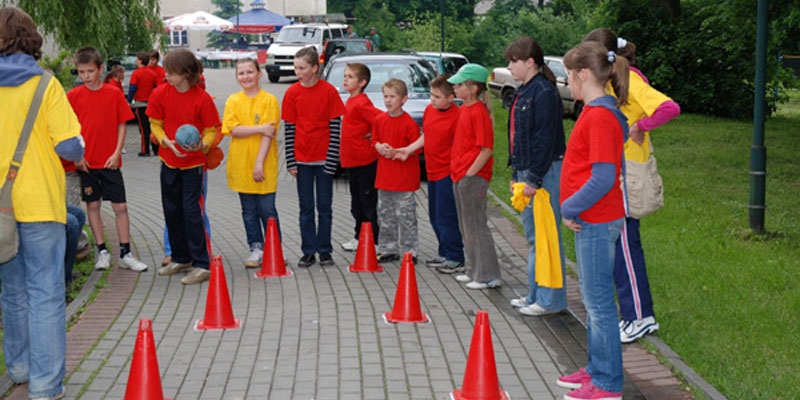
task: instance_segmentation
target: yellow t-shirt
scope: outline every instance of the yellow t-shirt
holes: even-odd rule
[[[671,99],[645,82],[639,74],[634,71],[629,71],[629,84],[628,103],[619,108],[628,119],[629,126],[647,116],[651,116],[661,104]],[[624,145],[625,157],[629,160],[641,162],[645,162],[649,159],[651,146],[650,141],[649,132],[644,133],[645,139],[641,145],[637,144],[629,138]],[[607,91],[613,94],[613,90],[609,84]]]
[[[278,167],[278,150],[277,137],[271,140],[270,147],[265,158],[263,167],[265,179],[261,182],[255,182],[252,175],[261,140],[262,135],[253,135],[243,138],[232,137],[227,160],[226,173],[229,187],[238,193],[259,194],[275,193],[277,189]],[[276,132],[279,127],[280,117],[280,106],[276,97],[261,89],[256,97],[250,98],[242,91],[231,95],[226,101],[223,119],[222,133],[229,136],[234,128],[238,126],[253,126],[271,122],[275,122]]]
[[[16,221],[21,222],[66,222],[66,201],[65,174],[59,158],[55,152],[55,146],[62,141],[80,135],[81,128],[78,119],[69,104],[62,86],[56,79],[52,79],[47,87],[13,188],[12,199]],[[0,114],[4,116],[0,125],[1,131],[5,133],[0,136],[0,176],[6,177],[35,89],[42,77],[36,76],[17,87],[0,87]],[[6,184],[4,178],[0,184]]]

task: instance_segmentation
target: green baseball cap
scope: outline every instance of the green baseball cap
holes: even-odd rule
[[[489,71],[484,67],[478,64],[469,63],[464,65],[458,70],[456,74],[447,79],[448,82],[452,84],[459,84],[471,79],[476,82],[486,83],[488,81]]]

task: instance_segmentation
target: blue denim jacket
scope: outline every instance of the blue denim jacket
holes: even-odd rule
[[[509,154],[509,163],[513,168],[512,179],[517,180],[524,175],[528,184],[537,188],[541,187],[542,180],[553,161],[562,159],[566,149],[565,138],[562,120],[563,116],[563,104],[557,89],[542,73],[539,73],[518,88],[513,104],[513,111],[515,127],[514,147],[513,154]],[[509,117],[509,137],[510,133],[511,121]],[[524,170],[528,174],[520,174]]]

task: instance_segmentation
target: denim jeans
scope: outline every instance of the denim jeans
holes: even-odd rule
[[[534,218],[532,205],[533,198],[521,213],[521,217],[526,239],[530,246],[528,261],[529,287],[530,291],[526,299],[528,303],[535,303],[548,310],[553,311],[563,310],[567,307],[565,262],[560,231],[561,227],[560,190],[560,181],[562,160],[553,162],[543,178],[542,187],[550,194],[550,202],[554,215],[558,232],[558,239],[561,262],[561,271],[563,279],[561,289],[556,289],[539,286],[535,279],[535,271],[536,251]],[[527,179],[527,172],[521,171],[519,177],[521,182]]]
[[[428,181],[429,218],[438,242],[438,255],[443,257],[447,260],[461,262],[465,260],[463,245],[463,241],[459,227],[452,180],[449,175],[447,177],[434,181]]]
[[[581,294],[587,313],[587,325],[589,362],[585,371],[590,375],[595,386],[609,392],[622,392],[623,378],[621,346],[614,290],[614,264],[616,243],[625,219],[620,219],[605,223],[593,224],[577,219],[582,231],[575,233],[575,244]]]
[[[308,165],[298,164],[297,169],[297,188],[300,209],[299,218],[301,233],[301,250],[304,255],[319,253],[332,253],[331,235],[332,225],[332,194],[333,176],[325,173],[323,165]],[[318,215],[318,223],[315,214],[315,207]]]
[[[0,265],[0,279],[2,283],[0,294],[0,305],[3,311],[3,349],[8,376],[15,382],[29,381],[28,390],[30,398],[55,396],[61,392],[65,369],[66,343],[64,257],[66,245],[65,224],[53,222],[17,223],[20,242],[19,252],[15,258]]]
[[[82,232],[82,228],[86,220],[85,212],[79,207],[67,204],[66,237],[66,247],[64,260],[65,268],[65,283],[68,284],[72,282],[72,272],[78,248],[78,243]]]
[[[277,210],[275,204],[275,193],[261,194],[255,194],[239,193],[239,195],[242,211],[242,216],[246,233],[246,237],[250,250],[264,248],[266,225],[269,218],[275,218],[279,233],[280,235],[280,225]]]

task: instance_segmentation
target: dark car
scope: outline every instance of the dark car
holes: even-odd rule
[[[418,55],[406,54],[372,53],[373,54],[355,55],[349,56],[345,55],[333,58],[324,70],[322,77],[337,88],[344,102],[349,97],[349,93],[343,89],[344,70],[347,63],[363,63],[370,69],[371,79],[364,91],[376,107],[385,110],[381,87],[384,82],[391,78],[396,78],[404,81],[408,88],[408,99],[402,108],[421,126],[424,109],[430,104],[430,82],[438,75],[432,64]],[[426,175],[424,161],[424,155],[420,155],[422,179],[426,181]]]
[[[370,39],[364,38],[338,38],[336,39],[331,39],[326,41],[320,54],[320,63],[322,67],[321,70],[335,57],[342,55],[351,55],[371,53],[378,51],[377,47]]]

